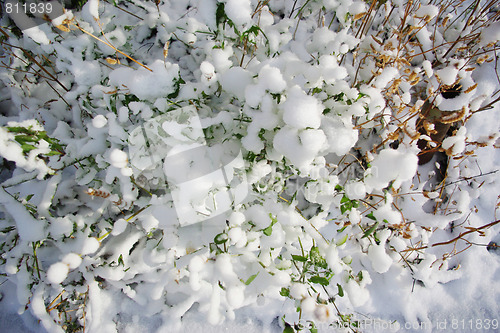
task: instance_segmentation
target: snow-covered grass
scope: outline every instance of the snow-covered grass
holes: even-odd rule
[[[477,328],[498,330],[499,297],[498,172],[500,78],[498,67],[500,8],[496,1],[445,1],[255,0],[103,1],[80,1],[81,8],[40,26],[21,32],[7,16],[0,19],[1,62],[0,175],[0,289],[15,287],[19,313],[29,311],[48,332],[185,331],[193,319],[215,325],[233,322],[287,332],[343,329],[353,331],[440,329],[445,318],[448,329]]]

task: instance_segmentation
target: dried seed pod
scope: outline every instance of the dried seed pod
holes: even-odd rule
[[[422,105],[417,103],[413,105],[409,110],[410,113],[413,114],[420,112],[420,110],[422,106]]]
[[[449,16],[446,16],[443,20],[441,24],[442,27],[444,27],[447,23],[449,19]]]
[[[403,126],[402,128],[405,134],[406,134],[413,140],[417,140],[420,136],[421,134],[417,131],[412,128],[406,127],[408,126]]]
[[[481,64],[485,62],[489,57],[488,54],[486,54],[482,56],[477,59],[476,62],[477,64]]]
[[[164,44],[163,53],[164,59],[166,59],[167,58],[169,49],[170,41],[168,41]]]
[[[398,61],[408,66],[411,66],[410,62],[406,59],[404,58],[399,58]]]
[[[465,107],[464,105],[460,111],[453,112],[452,114],[449,114],[441,117],[440,121],[444,124],[450,124],[459,121],[463,119],[467,111],[466,105]]]
[[[86,190],[86,193],[90,196],[92,196],[104,198],[108,198],[110,195],[110,193],[106,191],[93,189],[94,188],[90,188]]]
[[[394,94],[398,91],[399,85],[400,85],[402,80],[398,78],[399,79],[395,79],[392,84],[389,88],[389,92],[392,94]]]
[[[417,75],[419,75],[414,71],[410,73],[408,78],[410,82],[411,81],[415,81],[417,79]]]
[[[476,89],[478,85],[477,83],[473,85],[468,88],[463,92],[465,93],[469,93],[475,89]]]
[[[112,58],[108,57],[107,59],[106,57],[106,62],[109,64],[113,65],[120,64],[120,61],[117,59]]]
[[[63,24],[59,25],[58,25],[55,27],[62,31],[66,32],[70,32],[70,30],[68,26]]]
[[[375,37],[376,36],[371,35],[371,38],[380,45],[382,46],[383,44],[384,43]]]
[[[429,120],[424,120],[423,125],[423,126],[425,130],[428,134],[435,134],[438,132],[435,129],[435,125],[431,122],[427,121]]]
[[[353,20],[356,21],[365,16],[366,14],[366,12],[361,12],[363,13],[359,13],[355,15]]]

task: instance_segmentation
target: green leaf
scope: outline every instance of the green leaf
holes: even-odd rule
[[[113,94],[111,100],[110,98],[110,103],[111,111],[116,114],[118,113],[116,103],[117,105],[116,94]]]
[[[307,261],[307,258],[303,256],[297,255],[292,255],[292,259],[296,261],[305,262]]]
[[[281,94],[277,93],[271,93],[272,98],[277,101],[277,104],[280,104],[281,98]]]
[[[269,216],[271,220],[271,224],[266,228],[262,230],[263,232],[266,236],[270,236],[272,233],[272,229],[273,225],[277,223],[277,219],[270,214],[269,215]]]
[[[314,322],[311,321],[310,324],[310,329],[309,327],[310,333],[318,333],[318,330],[314,323]]]
[[[118,259],[118,264],[124,266],[125,266],[124,263],[123,256],[121,253]]]
[[[23,127],[7,127],[7,130],[12,133],[28,133],[29,130]]]
[[[28,153],[32,150],[36,149],[37,148],[33,146],[28,144],[22,144],[21,147],[23,149],[23,153]]]
[[[259,273],[259,272],[255,274],[250,276],[245,283],[246,286],[247,284],[247,286],[256,278]]]
[[[339,284],[337,284],[338,290],[338,294],[341,298],[342,297],[344,296],[344,292],[342,286]]]
[[[38,132],[37,135],[38,139],[50,140],[50,139],[46,133],[47,132],[42,131],[44,132]]]
[[[324,268],[326,269],[328,266],[326,261],[322,256],[320,252],[318,247],[314,246],[310,249],[309,256],[311,262],[314,266]]]
[[[329,285],[329,280],[324,277],[316,276],[314,276],[310,278],[309,279],[310,282],[319,284],[325,286]]]
[[[363,93],[359,93],[357,98],[356,101],[365,96],[367,96],[367,95]]]
[[[374,233],[378,225],[378,222],[377,222],[367,230],[365,231],[363,236],[361,237],[364,238],[365,238],[369,236],[373,233]]]
[[[249,35],[248,34],[252,33],[256,35],[258,35],[259,31],[260,31],[260,27],[255,25],[253,26],[244,32],[244,34],[245,34]]]
[[[185,84],[185,81],[180,77],[180,73],[178,78],[174,79],[174,91],[168,95],[167,94],[167,98],[172,99],[176,99],[174,98],[178,97],[180,90],[180,86],[181,84]]]
[[[349,256],[344,256],[342,259],[342,260],[345,264],[350,265],[352,262],[352,257],[348,255]]]
[[[333,96],[335,100],[336,101],[343,101],[344,95],[346,95],[342,92],[338,94]]]
[[[14,226],[9,226],[3,229],[0,229],[0,233],[7,233],[16,229]]]
[[[58,151],[52,151],[46,154],[44,155],[48,156],[61,155],[62,155],[62,153]]]
[[[285,323],[285,327],[283,331],[283,333],[295,333],[295,332],[291,325],[287,323]]]
[[[125,94],[123,103],[126,107],[127,106],[132,102],[138,102],[140,101],[138,97],[136,95],[132,94]]]
[[[339,246],[343,245],[347,240],[348,239],[348,235],[346,234],[345,236],[338,241],[337,241],[336,245]]]
[[[259,132],[258,137],[263,141],[265,141],[266,140],[264,136],[264,135],[266,131],[266,130],[262,128]]]
[[[215,244],[222,244],[228,241],[228,235],[225,233],[219,233],[221,234],[217,234],[214,239]]]
[[[210,243],[209,246],[210,252],[215,252],[216,255],[218,255],[224,252],[214,243]]]
[[[316,88],[313,88],[312,93],[312,95],[318,94],[318,93],[322,92],[322,89],[318,87],[314,87]]]
[[[350,202],[350,199],[344,194],[340,202],[341,204],[344,203]]]
[[[269,236],[271,236],[272,232],[272,223],[271,225],[264,229],[263,230],[264,235]]]
[[[216,22],[218,26],[220,23],[224,23],[227,17],[225,13],[225,4],[221,2],[219,3],[218,3],[216,11]]]
[[[322,257],[318,247],[316,246],[312,246],[309,255],[311,260],[314,265],[322,267],[327,264],[326,263],[325,259]]]
[[[290,295],[290,290],[288,288],[282,287],[280,291],[280,295],[284,297],[289,297]]]
[[[18,143],[23,144],[27,142],[37,142],[40,140],[34,135],[17,135],[16,134],[15,139]]]
[[[348,226],[349,225],[346,225],[336,231],[338,232],[339,233],[340,233],[344,231]]]
[[[374,212],[370,212],[370,213],[366,215],[366,217],[375,221],[376,221],[376,219],[373,213]]]

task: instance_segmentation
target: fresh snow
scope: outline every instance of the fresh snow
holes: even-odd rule
[[[49,268],[47,272],[47,278],[50,283],[55,284],[59,284],[65,280],[68,274],[69,270],[69,265],[66,264],[62,262],[57,262],[59,263],[52,264]]]
[[[499,25],[495,7],[482,2],[467,1],[449,5],[421,0],[409,4],[399,1],[374,2],[375,8],[360,0],[286,1],[282,0],[88,1],[79,9],[69,10],[50,22],[20,32],[6,15],[2,16],[0,90],[0,330],[11,332],[152,332],[269,332],[314,331],[313,322],[319,332],[348,331],[356,325],[361,332],[406,332],[499,331],[500,310],[499,155],[499,78],[498,59]],[[422,151],[433,156],[428,163],[422,163]]]
[[[319,128],[321,122],[322,106],[313,96],[306,95],[298,86],[294,86],[289,91],[286,102],[282,105],[283,111],[283,119],[286,124],[292,127],[299,128],[310,128],[315,129]]]
[[[389,182],[394,181],[393,185],[395,188],[399,188],[402,182],[412,179],[417,169],[417,157],[413,154],[409,152],[405,152],[391,149],[383,149],[377,156],[371,164],[371,168],[367,172],[367,177],[365,183],[369,188],[379,190],[387,186]]]

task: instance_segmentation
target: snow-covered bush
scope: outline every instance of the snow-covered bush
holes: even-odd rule
[[[187,311],[199,311],[213,325],[236,318],[238,312],[267,304],[284,304],[270,309],[264,320],[283,317],[284,330],[313,328],[318,321],[354,324],[353,311],[369,311],[378,304],[369,295],[388,276],[394,288],[405,288],[417,282],[427,288],[460,278],[458,253],[484,234],[486,221],[474,215],[473,201],[487,188],[498,187],[494,159],[478,161],[481,156],[494,155],[499,123],[483,121],[482,112],[497,107],[498,80],[494,61],[500,39],[498,6],[453,0],[439,6],[427,1],[293,1],[271,0],[100,1],[90,0],[78,11],[68,11],[56,20],[21,32],[8,17],[2,17],[0,155],[3,161],[0,224],[1,274],[16,285],[21,311],[29,309],[48,331],[110,332],[123,329],[137,315],[161,319],[161,329],[177,328]]]

